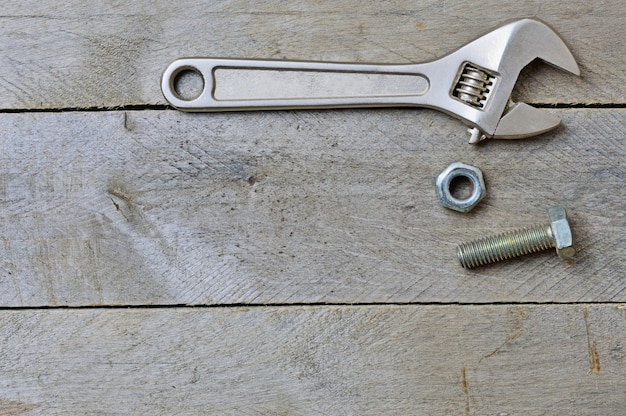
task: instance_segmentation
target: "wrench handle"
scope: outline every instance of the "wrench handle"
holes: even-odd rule
[[[382,65],[268,60],[215,59],[211,58],[187,58],[174,61],[165,71],[161,83],[164,96],[177,109],[187,111],[209,111],[356,107],[412,106],[420,104],[420,99],[429,89],[429,80],[423,75],[415,72],[414,65]],[[189,100],[183,99],[176,91],[176,80],[179,74],[187,69],[202,75],[204,87],[197,97]]]

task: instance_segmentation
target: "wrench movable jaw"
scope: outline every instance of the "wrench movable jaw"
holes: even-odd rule
[[[524,103],[512,103],[507,111],[499,122],[493,137],[500,139],[517,139],[535,136],[549,131],[557,127],[560,123],[560,118]]]

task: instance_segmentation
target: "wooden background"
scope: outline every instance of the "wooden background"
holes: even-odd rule
[[[52,0],[4,3],[0,28],[0,415],[108,414],[235,414],[622,415],[626,410],[626,186],[626,98],[626,18],[624,2],[550,1],[487,2],[409,1],[210,1],[89,2]],[[564,123],[556,131],[536,138],[468,145],[466,128],[456,119],[427,109],[381,109],[185,114],[167,107],[159,88],[161,71],[177,57],[204,56],[402,63],[434,60],[510,18],[538,16],[563,36],[581,67],[580,79],[538,62],[524,70],[513,96],[561,117]],[[565,263],[550,252],[470,271],[460,268],[454,252],[457,242],[546,221],[548,207],[559,204],[567,207],[579,255]],[[489,196],[468,215],[440,207],[434,188],[435,177],[453,160],[478,165],[484,172]]]

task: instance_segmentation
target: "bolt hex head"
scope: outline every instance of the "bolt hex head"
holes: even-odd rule
[[[555,240],[555,245],[558,256],[563,259],[568,259],[574,256],[575,252],[573,245],[573,241],[571,229],[567,220],[565,208],[558,206],[549,209],[548,212],[552,234]]]

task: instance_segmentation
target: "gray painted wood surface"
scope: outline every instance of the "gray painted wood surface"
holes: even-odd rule
[[[624,2],[543,1],[493,2],[393,1],[375,3],[318,1],[90,2],[8,2],[0,18],[0,415],[101,414],[302,414],[623,415],[626,402],[626,290],[625,144]],[[522,75],[514,96],[562,117],[563,125],[555,132],[529,140],[468,145],[464,125],[449,116],[425,109],[348,110],[214,114],[184,114],[166,108],[158,86],[162,70],[174,59],[185,56],[208,56],[402,63],[435,59],[508,19],[535,15],[554,27],[572,49],[584,76],[577,78],[535,62]],[[565,263],[549,252],[473,271],[461,270],[454,255],[457,242],[545,221],[547,207],[557,204],[568,208],[579,254]],[[436,198],[433,179],[450,163],[457,160],[478,165],[485,174],[489,196],[467,216],[442,209]]]
[[[599,2],[577,1],[456,2],[399,0],[380,2],[344,1],[219,1],[87,2],[82,0],[41,2],[32,0],[4,3],[0,23],[0,82],[1,109],[113,107],[125,105],[165,104],[159,88],[160,74],[172,60],[186,56],[203,56],[401,63],[429,61],[450,52],[508,19],[535,16],[551,24],[572,48],[584,75],[580,80],[543,65],[534,65],[524,76],[516,95],[527,102],[562,103],[611,103],[624,101],[624,64],[626,29],[623,19],[623,2],[616,0]]]
[[[0,413],[9,414],[163,414],[358,414],[535,415],[558,414],[576,415],[621,414],[624,408],[626,313],[624,306],[350,306],[187,309],[74,310],[69,321],[67,310],[5,311],[0,317],[0,338],[2,342]]]
[[[5,173],[2,177],[2,256],[4,263],[0,301],[7,306],[165,304],[460,302],[593,302],[626,300],[625,219],[623,213],[626,146],[618,132],[626,130],[626,110],[551,110],[563,118],[563,126],[556,133],[531,140],[468,145],[462,124],[434,111],[396,110],[364,110],[211,114],[186,114],[174,111],[149,111],[4,114],[2,122]],[[560,204],[568,208],[580,253],[574,261],[561,262],[552,251],[477,270],[464,270],[457,263],[455,245],[462,241],[547,221],[547,207]],[[464,215],[440,207],[433,180],[450,162],[458,160],[483,168],[489,195],[473,212]]]

